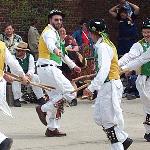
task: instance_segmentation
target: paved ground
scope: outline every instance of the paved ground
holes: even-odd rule
[[[77,107],[66,108],[66,110],[61,121],[61,129],[67,133],[67,137],[52,138],[48,138],[44,136],[45,131],[46,127],[43,126],[39,120],[35,111],[35,105],[31,104],[25,104],[20,108],[16,108],[12,107],[12,111],[15,119],[11,119],[8,117],[3,116],[5,115],[0,115],[0,130],[10,137],[14,138],[14,142],[11,150],[109,150],[109,145],[106,137],[101,128],[96,125],[93,120],[92,115],[92,102],[86,101],[80,101]],[[125,121],[125,130],[129,133],[130,137],[134,139],[134,143],[130,148],[130,150],[150,150],[150,143],[146,142],[143,138],[144,128],[142,124],[143,120],[142,106],[139,99],[130,101],[124,99],[122,105],[123,105]]]

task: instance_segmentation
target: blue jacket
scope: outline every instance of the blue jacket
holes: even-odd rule
[[[78,45],[78,46],[82,46],[83,41],[82,40],[82,32],[81,28],[77,30],[71,35],[76,39],[76,41]],[[92,39],[90,34],[88,34],[88,38],[89,38],[90,45],[89,45],[92,50],[92,56],[94,56],[94,48],[93,47],[94,43]]]
[[[78,45],[78,46],[82,46],[82,30],[80,29],[76,30],[72,35],[76,40],[76,41]],[[88,36],[90,43],[90,47],[93,47],[93,42],[91,38],[90,33]]]

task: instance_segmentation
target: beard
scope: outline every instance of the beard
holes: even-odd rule
[[[147,42],[149,42],[150,44],[150,37],[146,38],[145,38]]]
[[[57,24],[52,23],[52,26],[57,30],[59,30],[62,26],[63,25],[59,23]]]
[[[150,36],[144,36],[144,39],[148,42],[150,42]]]

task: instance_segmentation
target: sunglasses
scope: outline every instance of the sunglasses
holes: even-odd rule
[[[24,50],[16,50],[16,52],[24,52]]]
[[[56,22],[61,21],[62,23],[62,19],[59,19],[57,18],[53,20]]]

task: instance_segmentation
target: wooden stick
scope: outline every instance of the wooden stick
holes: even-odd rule
[[[91,83],[91,80],[85,80],[84,83]]]
[[[81,86],[70,93],[73,94],[75,92],[79,91],[85,88],[89,85],[90,85],[90,83],[86,83],[88,84],[85,84]]]
[[[33,86],[35,86],[46,90],[51,91],[51,89],[47,87],[40,85],[32,82],[28,83]],[[21,82],[22,82],[21,79],[14,78],[14,81]]]
[[[48,86],[44,86],[44,85],[31,82],[29,84],[37,87],[42,88],[46,90],[51,91],[51,89],[56,89],[54,87]],[[12,77],[16,78],[15,79],[15,81],[21,82],[21,78],[16,75],[12,74],[8,72],[6,74],[11,76]]]
[[[96,74],[89,74],[91,75],[87,75],[81,76],[72,80],[74,82],[75,82],[81,79],[88,78],[96,76]]]
[[[56,89],[56,88],[42,83],[39,83],[39,85],[47,87],[47,88]]]

